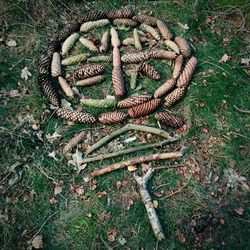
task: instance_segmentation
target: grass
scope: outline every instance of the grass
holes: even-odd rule
[[[249,249],[249,208],[246,187],[238,181],[230,181],[225,175],[225,170],[232,169],[235,175],[249,177],[249,115],[237,111],[234,106],[244,110],[249,110],[249,87],[247,69],[240,64],[241,58],[247,58],[247,36],[246,27],[249,27],[249,4],[245,1],[194,1],[138,1],[124,1],[168,22],[175,33],[192,41],[199,64],[191,87],[183,100],[174,107],[173,111],[191,117],[192,127],[182,142],[164,148],[173,151],[183,144],[188,147],[186,156],[179,161],[154,162],[152,166],[166,166],[166,169],[158,172],[148,185],[153,198],[159,202],[157,210],[167,239],[162,242],[156,242],[151,229],[146,212],[137,192],[136,185],[130,172],[122,170],[97,179],[97,183],[85,184],[82,176],[93,168],[115,162],[132,156],[121,157],[88,165],[83,174],[77,174],[65,157],[59,154],[56,161],[47,155],[83,128],[89,136],[87,143],[93,143],[105,134],[122,126],[117,125],[103,129],[98,124],[91,127],[84,125],[67,126],[52,114],[45,111],[50,106],[42,96],[36,82],[36,61],[41,52],[46,48],[47,40],[61,25],[72,12],[82,13],[86,9],[102,9],[119,8],[123,5],[122,1],[98,1],[94,2],[46,0],[40,1],[1,1],[0,10],[1,37],[5,41],[0,43],[0,82],[1,86],[0,113],[0,168],[1,172],[0,189],[0,244],[2,249],[26,248],[29,242],[40,228],[45,249],[191,249],[224,249]],[[103,84],[90,88],[84,93],[95,98],[111,93],[110,80]],[[114,150],[128,135],[123,136],[100,151],[105,152]],[[145,78],[141,84],[151,93],[161,83],[153,83]],[[164,79],[168,77],[170,67],[160,63],[155,66],[162,74]],[[26,82],[20,77],[21,71],[26,66],[33,75]],[[55,181],[63,181],[63,192],[55,196],[54,191]],[[130,144],[135,146],[147,139],[145,135],[130,133],[131,136],[136,135],[138,139]],[[63,136],[50,143],[45,135],[52,134],[56,131]],[[20,97],[9,97],[8,92],[12,90],[27,91]],[[111,229],[116,232],[115,241],[108,241],[107,233]],[[232,58],[224,64],[218,63],[224,54],[229,54]],[[17,43],[17,47],[10,48],[4,43],[13,38]],[[168,198],[166,196],[182,187],[189,180],[188,185],[180,192]],[[13,174],[8,168],[18,161],[22,164],[16,168]],[[189,25],[189,30],[182,30],[177,22]],[[235,209],[241,207],[245,210],[243,215],[236,214]],[[124,183],[118,193],[116,186],[118,181]],[[52,205],[49,200],[54,196],[59,203]],[[143,123],[156,125],[151,117]],[[39,130],[32,129],[33,124],[38,124]],[[44,132],[40,141],[38,131]],[[122,237],[127,242],[123,245],[120,244]],[[77,188],[84,192],[80,195],[76,192]],[[244,16],[244,23],[241,22],[240,16]],[[101,197],[103,190],[108,194]],[[151,153],[148,151],[133,155]],[[208,23],[208,17],[212,19],[212,23]],[[229,44],[225,45],[225,39],[229,40]]]

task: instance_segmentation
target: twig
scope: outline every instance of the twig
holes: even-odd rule
[[[186,186],[187,188],[187,186],[189,183],[191,179],[191,174],[187,182],[181,187],[177,190],[171,194],[167,195],[168,196],[162,197],[162,198],[166,199],[181,192]]]
[[[243,113],[250,114],[250,110],[243,110],[239,108],[235,105],[233,107],[238,111]]]
[[[153,168],[149,168],[149,169],[145,175],[141,177],[134,173],[134,177],[139,187],[139,189],[140,195],[146,209],[154,234],[158,241],[162,240],[165,238],[163,232],[162,227],[161,225],[155,209],[153,205],[151,197],[147,189],[147,183],[152,176],[154,172],[154,170]]]
[[[155,134],[164,138],[169,139],[170,137],[169,133],[168,133],[163,130],[155,128],[142,125],[128,124],[127,125],[113,132],[106,136],[96,143],[91,146],[85,153],[85,155],[88,155],[97,149],[110,140],[126,132],[131,130],[147,132],[150,133]]]
[[[183,153],[182,151],[175,151],[177,152],[162,153],[145,155],[143,156],[134,158],[129,160],[119,162],[111,165],[105,166],[100,169],[94,170],[90,175],[90,177],[94,177],[103,175],[119,169],[124,168],[130,165],[135,165],[140,163],[147,162],[155,160],[161,160],[180,157],[184,154]]]
[[[35,234],[29,242],[29,244],[31,244],[35,237],[40,233],[43,228],[52,217],[56,215],[59,211],[58,211],[54,213],[47,218],[36,233]]]
[[[118,156],[128,154],[134,152],[142,151],[143,150],[152,148],[157,147],[161,147],[169,143],[176,141],[180,139],[180,137],[172,137],[172,138],[161,141],[156,143],[143,145],[142,146],[134,147],[119,151],[106,154],[102,155],[96,155],[98,156],[83,159],[82,163],[87,163],[95,161],[102,160]]]
[[[57,180],[53,178],[48,175],[46,174],[48,173],[46,173],[36,165],[34,165],[41,173],[49,179],[53,181],[55,181]]]

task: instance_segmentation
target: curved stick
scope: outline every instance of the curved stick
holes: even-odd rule
[[[140,131],[151,133],[162,137],[167,139],[171,138],[170,137],[169,133],[168,133],[163,130],[152,127],[145,126],[143,125],[127,124],[127,125],[113,132],[106,136],[96,143],[91,146],[85,153],[85,155],[88,155],[97,149],[110,140],[126,132],[131,130]]]

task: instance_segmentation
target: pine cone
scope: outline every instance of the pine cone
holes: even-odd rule
[[[81,99],[80,101],[83,106],[86,106],[94,108],[102,108],[100,109],[108,108],[112,108],[116,106],[117,102],[118,101],[114,98],[111,98],[107,99]]]
[[[53,77],[57,77],[61,75],[61,58],[59,53],[57,52],[56,51],[53,55],[51,65],[51,74]]]
[[[104,72],[105,68],[105,65],[103,64],[96,64],[94,65],[86,65],[81,68],[74,71],[73,75],[76,80],[79,80],[87,78],[98,75]]]
[[[132,17],[133,20],[140,23],[144,23],[149,25],[152,26],[156,26],[156,24],[157,20],[154,18],[153,17],[141,14],[137,15],[136,15]]]
[[[174,39],[175,42],[178,46],[182,55],[185,57],[189,57],[191,54],[191,49],[188,43],[184,38],[180,37],[175,37],[175,41]]]
[[[81,25],[80,30],[82,32],[87,32],[92,29],[95,28],[103,27],[104,26],[109,24],[110,23],[108,19],[100,19],[102,20],[92,21],[86,22]]]
[[[110,30],[107,30],[103,35],[101,41],[101,45],[99,49],[100,52],[106,52],[108,50],[110,42],[111,37],[110,32]]]
[[[122,71],[120,67],[115,67],[114,69],[113,67],[112,74],[112,80],[113,86],[115,93],[116,96],[122,96],[124,95],[126,91],[123,79]]]
[[[37,69],[39,74],[49,74],[50,58],[47,54],[48,53],[43,53],[45,54],[42,54],[38,61],[37,65]]]
[[[122,44],[126,46],[130,45],[134,45],[135,43],[134,38],[130,37],[127,38],[122,41]]]
[[[149,59],[151,53],[148,51],[143,51],[145,52],[132,53],[128,54],[124,54],[121,58],[122,62],[129,63],[139,63],[145,61]]]
[[[115,111],[113,112],[109,112],[100,114],[98,118],[98,121],[104,124],[109,124],[116,123],[124,121],[127,117],[128,115],[126,113],[119,111]]]
[[[189,83],[196,68],[197,64],[197,60],[193,55],[186,64],[184,68],[177,81],[176,87],[186,87]]]
[[[158,98],[164,95],[176,85],[176,83],[175,79],[168,79],[165,83],[158,88],[154,93],[154,98]]]
[[[163,38],[167,40],[171,40],[173,36],[172,32],[169,29],[163,21],[159,20],[158,19],[156,23],[161,35],[162,35]]]
[[[147,102],[139,105],[137,106],[131,107],[133,108],[128,109],[128,113],[131,118],[135,118],[148,115],[149,114],[153,112],[157,109],[160,104],[161,99],[154,99],[152,100]]]
[[[113,27],[112,27],[110,32],[111,34],[111,43],[113,47],[120,47],[121,43],[117,32],[115,28]]]
[[[65,79],[59,76],[58,79],[58,81],[62,89],[66,95],[66,96],[71,97],[75,94],[73,92],[72,90]]]
[[[50,76],[46,74],[39,74],[38,79],[38,83],[41,87],[44,94],[48,99],[54,106],[59,107],[60,105],[60,100],[58,96],[57,92],[52,84],[52,82]]]
[[[55,39],[50,40],[49,44],[48,42],[47,53],[49,57],[52,57],[53,53],[56,52],[60,44],[60,42],[59,42],[57,37],[53,38]]]
[[[156,59],[163,59],[172,60],[176,58],[177,56],[175,52],[163,50],[164,49],[154,49],[156,50],[151,50],[150,53],[150,57]]]
[[[184,56],[180,55],[175,59],[175,62],[172,75],[173,75],[173,78],[176,79],[179,77],[182,67],[183,63],[183,57]]]
[[[113,65],[114,69],[116,67],[121,67],[121,60],[120,51],[118,47],[114,47],[113,50]]]
[[[133,10],[130,8],[123,8],[125,9],[113,10],[109,11],[107,14],[108,18],[114,20],[112,19],[121,18],[129,18],[133,16]]]
[[[88,113],[83,112],[73,111],[69,109],[62,108],[58,108],[56,112],[58,117],[65,120],[73,122],[84,123],[92,123],[96,122],[96,118],[90,114]]]
[[[135,27],[137,24],[137,22],[136,22],[131,19],[126,19],[116,18],[118,19],[114,19],[113,22],[114,25],[122,25],[131,27]]]
[[[177,44],[170,40],[165,40],[164,43],[167,47],[174,51],[176,54],[180,54],[180,52],[179,48]]]
[[[117,103],[117,108],[125,109],[126,108],[130,108],[134,106],[136,106],[140,104],[144,103],[148,101],[152,98],[152,95],[147,93],[142,93],[144,94],[139,94],[122,100]]]
[[[178,88],[174,89],[171,93],[167,95],[164,101],[164,105],[162,105],[166,108],[168,108],[172,106],[173,105],[184,96],[185,92],[185,88]]]
[[[95,62],[93,63],[103,62],[107,62],[111,61],[112,57],[111,56],[107,56],[103,55],[104,56],[100,55],[102,56],[94,56],[87,59],[87,61],[92,63]]]
[[[62,149],[62,153],[64,153],[64,154],[68,152],[70,150],[75,146],[78,145],[79,142],[83,140],[82,139],[86,136],[86,132],[85,131],[81,131],[81,132],[75,135],[74,136],[73,138],[68,141]]]
[[[62,46],[62,56],[64,57],[68,55],[70,51],[73,47],[76,41],[79,39],[80,35],[78,33],[74,33],[68,37],[64,42]]]
[[[85,54],[80,54],[66,58],[62,60],[61,64],[65,66],[70,65],[79,64],[77,63],[83,62],[87,60],[87,55]]]
[[[139,33],[138,35],[138,31],[139,30],[135,29],[133,31],[134,45],[137,50],[142,50],[142,46],[140,40]]]
[[[99,75],[92,77],[84,79],[85,80],[78,81],[76,82],[76,86],[87,86],[95,84],[103,81],[104,79],[105,81],[105,76],[103,75]]]
[[[79,40],[83,46],[84,46],[90,50],[95,52],[99,51],[98,49],[93,42],[83,37],[82,36]]]
[[[87,13],[87,14],[82,15],[78,17],[78,22],[82,24],[82,23],[90,21],[94,21],[102,19],[106,19],[107,17],[107,15],[105,11],[90,11],[88,12]]]
[[[157,40],[160,40],[160,34],[155,30],[157,29],[155,29],[149,25],[148,25],[144,23],[142,24],[141,24],[139,28],[143,31],[148,33],[154,38]]]
[[[160,75],[158,71],[152,66],[146,62],[144,62],[140,65],[139,70],[140,72],[144,73],[150,78],[154,80],[158,80],[160,79]]]
[[[183,119],[175,115],[170,113],[171,112],[164,111],[166,112],[161,112],[155,115],[155,119],[169,126],[174,128],[178,128],[182,127],[184,123]]]
[[[68,24],[59,32],[58,37],[59,41],[62,42],[66,40],[72,33],[78,31],[80,27],[80,23],[79,23],[75,21],[72,22]]]

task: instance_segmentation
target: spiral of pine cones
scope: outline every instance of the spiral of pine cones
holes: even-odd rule
[[[38,83],[47,99],[57,108],[56,113],[59,118],[74,122],[85,123],[93,123],[97,121],[103,124],[111,124],[124,121],[127,117],[134,118],[146,116],[156,111],[161,104],[161,97],[163,107],[167,109],[171,107],[184,96],[197,65],[197,58],[191,55],[191,46],[183,37],[175,36],[167,24],[163,21],[147,15],[134,13],[133,9],[128,8],[106,11],[91,11],[82,16],[73,15],[62,30],[50,40],[46,51],[42,54],[37,63]],[[131,91],[137,91],[141,88],[145,88],[144,83],[138,85],[139,80],[145,76],[155,80],[160,80],[161,76],[158,70],[158,63],[153,62],[163,58],[162,64],[167,62],[164,60],[173,61],[172,70],[168,80],[164,81],[155,88],[154,94],[145,93],[129,96],[124,99],[125,94]],[[127,113],[115,110],[100,114],[95,117],[89,113],[76,111],[59,107],[63,96],[75,104],[76,94],[80,103],[84,107],[100,109],[107,108],[128,109]],[[108,97],[103,99],[92,99],[88,95],[87,87],[79,87],[92,85],[112,78],[113,92],[115,96]],[[173,128],[180,128],[184,123],[183,119],[165,110],[155,115],[155,119]],[[109,77],[104,74],[105,69],[111,69],[106,65],[112,61],[112,72]],[[98,37],[95,34],[96,29],[105,27],[106,31]],[[125,38],[121,44],[120,38],[124,36],[119,31],[130,32],[130,36]],[[126,76],[123,72],[130,76],[130,88],[126,86],[127,82]],[[112,52],[112,57],[105,52]],[[149,49],[143,50],[146,44]],[[162,77],[167,73],[162,72]],[[91,55],[92,50],[95,54]],[[103,93],[107,93],[106,89]]]

